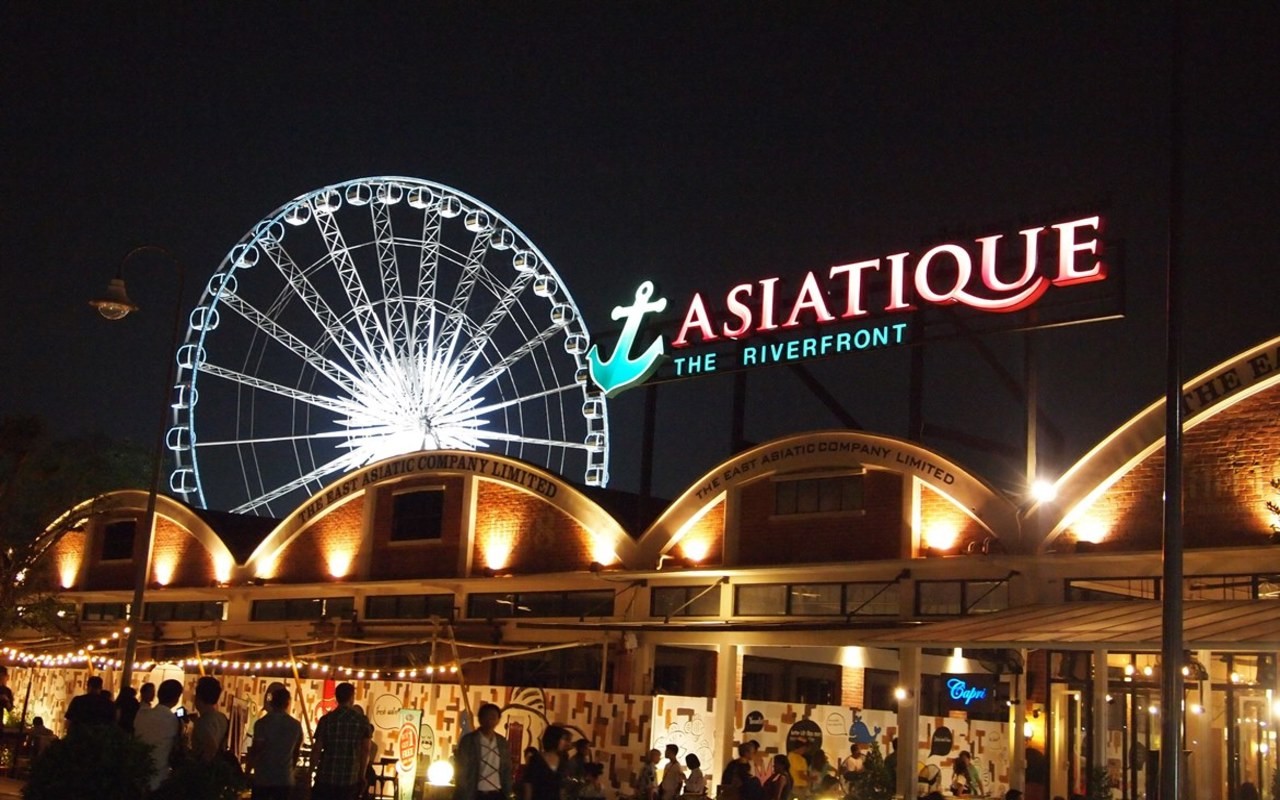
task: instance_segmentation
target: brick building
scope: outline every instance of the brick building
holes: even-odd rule
[[[757,737],[752,710],[786,706],[772,726],[827,718],[828,755],[845,756],[850,739],[903,742],[899,786],[914,786],[919,765],[948,768],[961,743],[975,751],[993,789],[1026,786],[1029,798],[1081,792],[1089,764],[1110,769],[1117,797],[1144,797],[1159,744],[1159,617],[1164,408],[1158,401],[1118,429],[1058,480],[1056,500],[1030,504],[1008,497],[942,453],[895,437],[844,430],[804,432],[761,444],[715,465],[637,530],[634,497],[580,487],[532,465],[488,453],[422,452],[372,464],[341,477],[282,520],[244,519],[160,499],[140,655],[147,663],[207,659],[211,669],[266,675],[297,659],[310,680],[330,671],[366,680],[441,681],[449,684],[598,692],[600,697],[703,698],[708,753],[725,761],[734,741]],[[1187,742],[1196,797],[1226,796],[1245,780],[1265,786],[1277,764],[1271,699],[1276,688],[1280,617],[1280,553],[1273,541],[1280,460],[1280,336],[1239,355],[1186,383],[1186,456]],[[147,494],[122,490],[71,510],[82,522],[49,549],[48,570],[87,637],[117,629],[127,617],[134,566],[148,544],[139,523]],[[958,702],[953,681],[992,693],[975,706]],[[940,730],[965,731],[938,753]],[[616,761],[613,781],[625,784],[626,770]]]

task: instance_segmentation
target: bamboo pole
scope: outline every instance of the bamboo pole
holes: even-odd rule
[[[313,737],[313,731],[309,717],[309,714],[304,696],[303,689],[291,640],[286,632],[285,638],[290,660],[290,664],[295,682],[295,687],[299,700],[299,704],[301,708],[303,720],[307,733],[307,740],[311,741]]]

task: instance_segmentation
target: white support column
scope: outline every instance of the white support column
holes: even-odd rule
[[[734,747],[735,723],[737,700],[737,677],[739,644],[721,643],[718,647],[716,667],[716,684],[715,707],[716,730],[713,740],[716,750],[713,754],[712,769],[708,770],[708,775],[718,775],[718,767],[737,755]]]
[[[1202,701],[1197,691],[1187,703],[1198,702],[1203,705],[1201,713],[1187,713],[1188,741],[1187,749],[1191,751],[1191,776],[1194,780],[1194,790],[1191,795],[1200,799],[1214,796],[1212,761],[1218,752],[1212,733],[1212,721],[1215,717],[1213,693],[1208,686],[1210,681],[1199,682],[1205,689]],[[1208,649],[1195,652],[1195,659],[1207,669],[1212,663],[1212,653]]]
[[[1093,721],[1093,730],[1090,737],[1090,751],[1094,766],[1106,766],[1106,745],[1109,707],[1107,701],[1108,687],[1107,650],[1099,648],[1093,651],[1092,713]]]
[[[1010,759],[1009,766],[1010,788],[1025,792],[1026,750],[1026,739],[1023,732],[1027,717],[1028,702],[1025,668],[1022,673],[1011,676],[1013,695],[1020,701],[1010,707],[1009,732],[1009,747]],[[1022,660],[1025,665],[1027,658],[1027,651],[1021,650]]]
[[[897,721],[899,730],[898,737],[899,741],[897,771],[897,795],[906,798],[915,798],[917,785],[917,763],[920,757],[919,712],[919,697],[921,685],[921,649],[917,647],[904,647],[899,649],[899,685],[909,690],[909,696],[898,703]]]

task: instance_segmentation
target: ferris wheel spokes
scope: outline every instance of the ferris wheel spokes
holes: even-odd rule
[[[390,213],[390,203],[376,201],[369,204],[386,308],[386,321],[388,325],[391,351],[398,356],[406,355],[409,351],[408,323],[406,319],[393,231]]]
[[[308,472],[282,484],[241,505],[229,510],[233,513],[247,513],[266,506],[271,502],[287,495],[312,483],[319,483],[326,475],[336,472],[347,471],[360,465],[359,454],[354,451],[348,451],[317,467]]]
[[[373,353],[367,344],[354,337],[323,297],[315,288],[287,251],[279,242],[264,238],[262,243],[264,250],[293,292],[304,304],[323,329],[325,335],[346,357],[351,364],[356,365],[375,360]],[[291,296],[282,290],[279,301],[273,304],[273,310],[283,306]]]
[[[220,300],[248,322],[272,337],[287,350],[295,354],[319,373],[347,392],[351,392],[358,379],[351,371],[321,354],[278,324],[269,316],[236,294],[224,292]]]
[[[329,258],[347,294],[357,325],[357,329],[370,352],[375,353],[379,351],[379,343],[384,347],[391,346],[391,338],[375,312],[366,289],[333,214],[318,211],[312,215],[329,251]]]
[[[286,386],[238,371],[226,368],[206,361],[199,366],[202,372],[251,388],[269,392],[291,400],[299,401],[339,414],[348,414],[357,407],[351,401],[343,398],[333,398]]]

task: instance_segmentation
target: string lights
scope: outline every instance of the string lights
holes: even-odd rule
[[[399,679],[408,680],[456,675],[460,669],[458,663],[451,663],[371,669],[353,665],[326,663],[316,660],[284,659],[262,659],[248,660],[219,658],[212,655],[181,658],[163,661],[147,660],[133,662],[133,671],[148,671],[163,664],[197,668],[201,670],[220,670],[251,674],[290,673],[295,670],[308,673],[308,677],[316,678],[332,675],[361,680]],[[102,670],[123,668],[125,660],[109,655],[130,631],[129,626],[72,650],[60,652],[33,652],[12,646],[0,647],[0,659],[13,663],[35,667],[70,667],[85,665]]]

